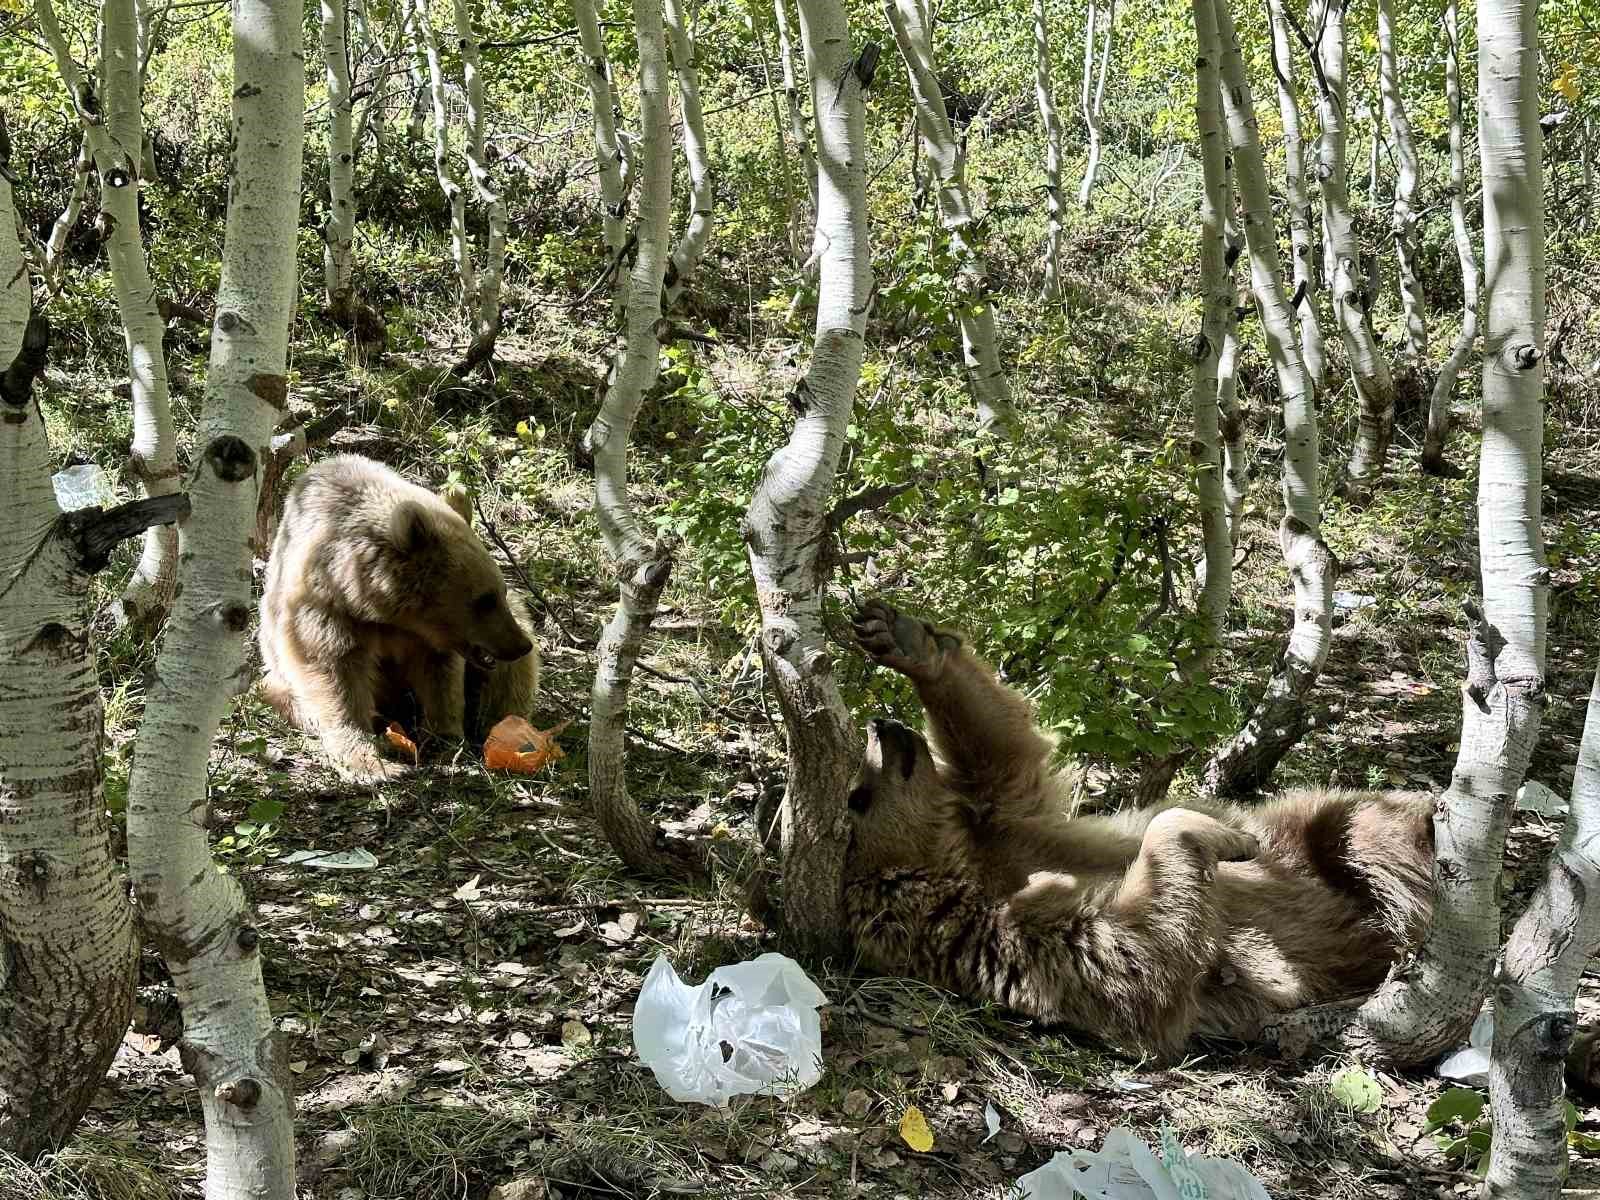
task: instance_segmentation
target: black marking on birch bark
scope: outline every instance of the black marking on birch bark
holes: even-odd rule
[[[253,476],[257,468],[256,452],[237,436],[226,434],[215,439],[206,449],[205,458],[218,478],[228,483],[239,483]]]
[[[253,1078],[246,1076],[217,1085],[214,1094],[218,1100],[247,1111],[253,1109],[259,1101],[262,1093],[261,1083]]]
[[[1513,347],[1510,352],[1511,359],[1515,367],[1520,370],[1527,370],[1537,366],[1544,356],[1537,346],[1525,343]]]
[[[256,927],[247,924],[240,927],[235,936],[235,940],[239,949],[247,953],[255,951],[259,944],[260,939],[259,932]]]
[[[0,376],[0,405],[6,424],[23,424],[31,400],[34,381],[43,373],[47,361],[50,335],[49,321],[41,314],[35,313],[30,315],[25,327],[22,344],[16,356]]]

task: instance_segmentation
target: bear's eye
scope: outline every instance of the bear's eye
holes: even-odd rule
[[[498,603],[498,595],[493,592],[486,592],[477,597],[473,602],[473,608],[476,613],[482,616],[487,616],[494,611]]]
[[[864,813],[870,805],[872,800],[871,789],[864,784],[853,789],[847,799],[847,804],[850,810],[857,813]]]

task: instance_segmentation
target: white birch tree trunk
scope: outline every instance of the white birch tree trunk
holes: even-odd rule
[[[959,264],[955,290],[960,304],[956,309],[962,340],[963,360],[981,431],[1014,438],[1017,424],[1008,381],[999,359],[993,301],[978,252],[971,243],[973,216],[964,176],[965,156],[951,126],[934,66],[927,16],[919,0],[885,0],[884,10],[908,70],[918,129],[925,141],[938,198],[941,225],[949,237],[952,254]]]
[[[176,434],[172,419],[163,344],[164,324],[146,262],[138,214],[139,170],[143,146],[138,22],[133,0],[108,0],[101,10],[100,38],[102,82],[100,111],[93,114],[78,106],[100,181],[101,207],[108,229],[106,240],[128,355],[134,430],[130,453],[131,470],[148,496],[168,495],[177,490]],[[178,545],[174,530],[165,527],[147,530],[142,555],[114,611],[119,620],[153,631],[166,616],[176,582]],[[53,52],[64,83],[76,104],[83,84],[50,0],[35,0],[40,27]]]
[[[53,224],[45,245],[44,274],[52,290],[58,290],[64,265],[63,256],[69,235],[78,222],[86,194],[89,176],[94,172],[93,150],[86,133],[82,138],[67,203]]]
[[[454,0],[454,15],[467,102],[467,133],[465,151],[468,173],[486,216],[486,240],[474,311],[468,313],[474,333],[464,361],[456,369],[461,375],[492,359],[502,322],[501,299],[506,257],[508,215],[503,196],[494,184],[486,151],[486,101],[477,35],[468,0]]]
[[[817,160],[813,153],[811,138],[807,131],[798,81],[787,13],[787,0],[773,0],[785,100],[789,116],[790,134],[796,146],[802,172],[808,187],[813,218],[817,211],[819,184]]]
[[[296,248],[303,144],[304,60],[301,5],[295,0],[238,0],[234,9],[233,165],[206,399],[189,486],[193,515],[181,526],[184,580],[150,684],[130,780],[127,818],[129,863],[145,929],[166,960],[185,1019],[181,1058],[198,1083],[207,1139],[206,1200],[294,1200],[295,1179],[289,1072],[278,1048],[262,981],[259,939],[235,877],[217,872],[209,854],[205,824],[208,755],[231,696],[249,683],[243,638],[252,618],[251,537],[255,528],[258,479],[276,421],[287,404],[286,354],[297,279]]]
[[[1312,214],[1307,193],[1303,135],[1294,69],[1294,52],[1283,7],[1284,0],[1269,0],[1269,13],[1280,117],[1283,128],[1287,204],[1289,216],[1296,304],[1303,357],[1314,392],[1320,396],[1326,388],[1326,355],[1321,326],[1317,269],[1313,259]]]
[[[805,261],[805,247],[803,233],[805,214],[796,199],[792,162],[785,134],[784,106],[779,96],[780,89],[775,85],[760,13],[759,0],[746,0],[746,23],[761,59],[764,86],[769,98],[775,133],[775,149],[782,177],[782,187],[786,208],[791,259],[797,264]]]
[[[594,116],[597,167],[601,190],[604,251],[608,269],[620,275],[623,264],[627,200],[621,173],[622,155],[615,125],[619,110],[600,28],[592,0],[573,0],[573,9],[583,51]],[[613,307],[615,315],[622,316],[628,292],[620,283],[613,290]]]
[[[1413,209],[1420,167],[1411,125],[1402,97],[1393,0],[1378,0],[1378,33],[1380,53],[1380,84],[1382,108],[1393,144],[1397,171],[1391,213],[1391,224],[1405,324],[1403,351],[1406,360],[1407,386],[1420,402],[1428,351],[1427,304],[1416,270],[1417,246],[1417,215]]]
[[[1575,999],[1580,977],[1600,947],[1600,673],[1598,669],[1592,685],[1564,831],[1546,867],[1546,878],[1508,938],[1494,998],[1495,1035],[1489,1089],[1494,1131],[1485,1191],[1499,1200],[1549,1200],[1560,1195],[1567,1172],[1567,1135],[1563,1068],[1577,1025]]]
[[[30,282],[16,235],[11,183],[0,174],[0,880],[0,1108],[0,1149],[29,1161],[65,1141],[93,1098],[126,1031],[132,1005],[138,947],[124,885],[111,855],[102,786],[103,719],[93,640],[87,618],[88,574],[75,551],[70,519],[62,516],[54,498],[46,433],[31,391],[33,377],[43,369],[47,328],[41,319],[29,324]]]
[[[1087,10],[1083,76],[1081,101],[1087,133],[1087,158],[1078,198],[1080,207],[1086,211],[1090,208],[1092,192],[1096,182],[1102,153],[1102,119],[1104,95],[1113,48],[1115,25],[1115,0],[1109,0],[1106,9],[1106,32],[1098,66],[1098,79],[1094,80],[1097,5],[1091,0]]]
[[[628,792],[626,776],[626,724],[632,671],[674,564],[667,546],[647,538],[632,510],[628,484],[628,445],[635,419],[658,374],[663,283],[668,263],[673,149],[661,0],[635,0],[633,8],[639,53],[640,124],[637,151],[641,168],[635,258],[626,293],[626,343],[612,363],[604,399],[584,441],[594,460],[595,513],[619,583],[619,602],[599,641],[592,691],[588,757],[591,798],[598,821],[617,854],[631,869],[653,875],[683,875],[689,864],[668,851],[661,830],[646,818]]]
[[[1238,398],[1239,306],[1232,260],[1245,249],[1243,234],[1237,227],[1232,157],[1226,146],[1224,136],[1222,209],[1224,229],[1224,281],[1230,299],[1217,364],[1217,400],[1219,412],[1219,433],[1222,440],[1222,489],[1228,521],[1230,546],[1238,545],[1248,486],[1249,471],[1245,416]]]
[[[1294,622],[1280,668],[1241,731],[1217,752],[1205,770],[1204,787],[1213,794],[1236,795],[1258,788],[1308,728],[1307,700],[1331,645],[1332,591],[1338,564],[1320,536],[1319,473],[1319,436],[1313,391],[1296,336],[1295,317],[1285,285],[1253,102],[1228,0],[1215,0],[1210,10],[1197,6],[1197,18],[1214,11],[1220,55],[1224,108],[1240,196],[1253,288],[1278,383],[1283,413],[1285,445],[1282,488],[1285,510],[1278,536],[1295,595]]]
[[[321,235],[324,245],[324,285],[328,312],[340,324],[351,319],[354,300],[353,255],[355,220],[353,197],[354,175],[354,139],[347,34],[347,0],[319,0],[321,41],[328,97],[329,124],[327,146],[329,181],[329,210]]]
[[[1446,44],[1446,81],[1451,169],[1450,201],[1453,236],[1462,275],[1463,313],[1461,330],[1435,379],[1429,404],[1428,418],[1421,457],[1422,470],[1430,474],[1448,474],[1454,471],[1443,457],[1451,420],[1451,404],[1457,379],[1475,345],[1477,333],[1479,277],[1475,250],[1466,215],[1465,196],[1466,189],[1463,126],[1459,74],[1459,28],[1457,0],[1447,0],[1444,16]]]
[[[664,307],[669,311],[676,305],[686,284],[705,252],[712,232],[714,197],[703,115],[698,91],[696,45],[684,19],[681,0],[664,0],[664,19],[677,86],[684,133],[684,145],[690,185],[689,218],[684,232],[670,255],[666,269]]]
[[[813,359],[790,399],[799,415],[788,442],[771,456],[745,516],[744,533],[762,614],[761,655],[784,716],[788,746],[788,780],[783,810],[784,912],[790,933],[802,944],[837,950],[843,869],[849,825],[845,801],[849,778],[859,760],[859,734],[834,678],[822,616],[823,589],[829,572],[827,507],[859,379],[872,283],[867,223],[865,109],[842,0],[799,0],[800,21],[816,121],[819,176],[816,244],[820,251],[820,285]]]
[[[451,215],[451,251],[457,272],[461,313],[474,327],[478,316],[479,286],[466,226],[466,196],[450,158],[448,104],[438,46],[426,0],[405,0],[417,53],[426,60],[432,109],[435,172],[440,187],[448,203]]]
[[[1381,477],[1392,434],[1395,388],[1390,368],[1366,320],[1359,246],[1349,206],[1347,179],[1347,91],[1345,79],[1345,9],[1343,0],[1323,0],[1320,6],[1322,32],[1317,47],[1321,63],[1317,108],[1321,127],[1318,168],[1333,310],[1359,398],[1358,428],[1346,469],[1351,486],[1359,492]]]
[[[1064,226],[1061,169],[1063,135],[1060,118],[1055,104],[1053,88],[1048,0],[1033,0],[1033,37],[1035,60],[1035,91],[1045,142],[1045,198],[1047,214],[1047,233],[1044,260],[1043,297],[1050,302],[1061,299],[1061,256]]]

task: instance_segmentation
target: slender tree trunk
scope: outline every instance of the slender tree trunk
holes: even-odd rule
[[[607,550],[616,569],[620,590],[619,603],[600,640],[592,692],[588,758],[591,794],[596,816],[617,854],[631,869],[654,875],[682,874],[686,864],[665,851],[662,832],[643,815],[627,789],[625,728],[632,671],[673,565],[667,546],[647,538],[632,511],[627,478],[629,436],[644,397],[658,376],[663,281],[667,268],[671,202],[672,146],[661,0],[637,0],[633,7],[639,52],[640,136],[637,150],[642,167],[634,264],[627,289],[625,346],[612,363],[602,407],[584,439],[594,461],[595,511]]]
[[[1096,57],[1094,51],[1097,11],[1095,0],[1090,0],[1087,11],[1083,77],[1081,101],[1087,133],[1087,160],[1078,198],[1080,207],[1086,211],[1090,208],[1092,192],[1096,182],[1102,153],[1102,119],[1104,95],[1113,48],[1115,25],[1115,0],[1109,0],[1106,9],[1106,32],[1098,66],[1098,76],[1091,87]]]
[[[684,131],[684,143],[690,183],[689,218],[685,231],[670,256],[666,270],[664,306],[668,311],[673,308],[707,248],[712,231],[714,198],[704,124],[698,90],[696,46],[684,20],[681,0],[665,0],[664,15],[672,63],[676,77]]]
[[[1580,977],[1600,947],[1600,673],[1598,669],[1592,687],[1563,838],[1548,862],[1546,878],[1508,939],[1495,995],[1495,1035],[1489,1087],[1494,1129],[1486,1193],[1505,1200],[1547,1200],[1559,1196],[1566,1176],[1567,1138],[1563,1068],[1577,1024],[1575,998]]]
[[[82,138],[74,170],[73,182],[66,205],[54,223],[45,245],[44,273],[53,291],[59,287],[64,264],[63,257],[68,237],[78,222],[86,194],[89,176],[94,172],[94,157],[89,137],[86,133]]]
[[[1219,411],[1219,431],[1222,441],[1222,486],[1228,521],[1230,546],[1238,545],[1243,518],[1249,471],[1245,416],[1238,397],[1237,361],[1240,341],[1238,295],[1232,262],[1245,248],[1244,237],[1237,224],[1231,153],[1224,147],[1222,208],[1224,217],[1225,283],[1231,303],[1227,312],[1222,343],[1217,362],[1217,400]]]
[[[134,428],[129,460],[134,474],[149,497],[169,494],[177,490],[176,436],[171,414],[163,344],[164,324],[146,262],[138,215],[139,165],[143,143],[137,18],[133,0],[107,0],[101,13],[101,102],[98,114],[79,107],[100,182],[101,205],[108,229],[106,240],[128,354]],[[116,608],[118,619],[152,631],[160,625],[172,600],[177,571],[177,539],[171,528],[153,528],[146,533],[143,552]],[[36,11],[47,43],[52,47],[64,84],[75,99],[81,95],[82,83],[50,0],[36,0]]]
[[[1460,372],[1476,343],[1479,281],[1477,261],[1465,209],[1465,166],[1459,72],[1458,0],[1447,0],[1444,17],[1446,44],[1446,84],[1451,165],[1450,199],[1453,234],[1462,274],[1463,314],[1461,331],[1434,381],[1421,459],[1422,470],[1429,474],[1447,474],[1453,471],[1443,456],[1450,427],[1453,392]]]
[[[774,0],[774,9],[784,93],[789,116],[790,134],[795,144],[809,191],[812,215],[816,214],[819,188],[817,160],[813,153],[811,138],[807,131],[795,64],[787,13],[787,0]]]
[[[1321,326],[1317,270],[1313,257],[1315,246],[1312,234],[1312,214],[1307,193],[1302,128],[1294,69],[1294,54],[1282,0],[1268,0],[1280,116],[1284,133],[1284,149],[1294,282],[1302,352],[1314,394],[1321,395],[1326,387],[1326,357]]]
[[[594,117],[597,166],[601,188],[604,251],[609,270],[620,275],[623,268],[625,225],[627,198],[621,174],[622,154],[615,125],[620,113],[598,20],[591,0],[573,0],[573,9],[585,59]],[[619,284],[613,291],[613,310],[620,317],[623,313],[628,291]]]
[[[775,136],[775,150],[782,179],[782,192],[786,209],[791,259],[797,264],[804,261],[805,253],[803,233],[804,215],[796,198],[792,163],[785,136],[785,118],[768,53],[758,0],[746,0],[747,7],[746,16],[748,27],[761,59],[764,86],[770,100]]]
[[[411,94],[411,103],[408,119],[407,137],[413,143],[420,142],[425,135],[426,115],[430,101],[430,88],[425,69],[426,65],[422,44],[423,40],[415,26],[416,14],[414,5],[407,0],[402,0],[398,16],[402,29],[402,49],[407,55],[407,72]]]
[[[1307,702],[1331,643],[1332,591],[1338,564],[1321,538],[1318,484],[1319,438],[1313,391],[1297,340],[1294,314],[1285,288],[1259,134],[1237,34],[1227,0],[1215,0],[1212,9],[1197,8],[1197,16],[1213,10],[1220,42],[1224,108],[1240,194],[1254,292],[1278,383],[1283,413],[1285,443],[1282,489],[1285,509],[1278,536],[1295,594],[1294,623],[1282,663],[1242,730],[1215,754],[1205,772],[1204,787],[1215,795],[1239,795],[1260,787],[1309,726]]]
[[[1383,113],[1393,142],[1397,171],[1392,207],[1391,223],[1405,323],[1403,351],[1406,360],[1404,384],[1397,382],[1418,405],[1426,388],[1425,379],[1428,352],[1427,305],[1417,273],[1417,217],[1414,208],[1419,166],[1412,129],[1401,95],[1393,0],[1378,0],[1378,31],[1380,51],[1380,83]]]
[[[468,321],[475,326],[479,308],[479,286],[466,226],[466,196],[450,159],[448,129],[448,104],[438,46],[425,0],[406,0],[417,51],[426,60],[431,94],[435,169],[438,182],[450,208],[452,257],[457,270],[461,311]]]
[[[1055,104],[1051,73],[1051,47],[1047,0],[1033,0],[1033,33],[1035,57],[1035,90],[1045,142],[1045,199],[1047,211],[1047,237],[1045,250],[1043,295],[1046,300],[1055,301],[1061,299],[1061,252],[1064,226],[1061,184],[1062,130],[1060,118]]]
[[[1224,634],[1231,593],[1233,556],[1229,513],[1225,495],[1219,409],[1219,361],[1237,300],[1227,257],[1226,218],[1231,195],[1227,183],[1227,150],[1222,127],[1219,61],[1221,54],[1214,18],[1204,11],[1213,0],[1194,0],[1198,44],[1196,62],[1196,114],[1203,172],[1199,250],[1201,326],[1195,346],[1191,405],[1194,431],[1190,449],[1197,473],[1203,554],[1198,613],[1205,630],[1205,642],[1185,665],[1189,678],[1204,679]]]
[[[501,304],[508,231],[508,214],[502,193],[494,186],[486,149],[486,109],[478,37],[471,15],[469,0],[454,0],[454,15],[467,102],[467,135],[465,151],[469,176],[486,215],[487,235],[474,312],[468,314],[473,323],[473,338],[463,362],[455,369],[463,376],[477,366],[491,362],[502,323]]]
[[[320,234],[324,243],[324,280],[327,307],[336,320],[350,311],[353,300],[353,262],[354,220],[353,193],[354,166],[352,108],[346,25],[346,0],[320,0],[321,37],[330,115],[327,144],[330,202],[328,216]]]
[[[1374,483],[1382,474],[1392,433],[1395,387],[1390,369],[1366,320],[1360,249],[1350,211],[1347,184],[1347,92],[1345,78],[1345,0],[1321,0],[1322,33],[1317,48],[1321,62],[1318,93],[1318,109],[1321,128],[1318,171],[1334,313],[1359,397],[1358,427],[1347,468],[1350,484],[1358,492]]]
[[[92,636],[86,616],[89,575],[76,551],[71,518],[61,515],[54,498],[46,433],[30,387],[44,365],[47,327],[39,317],[29,322],[30,282],[15,233],[12,186],[0,173],[0,468],[0,709],[0,880],[0,1089],[0,1149],[28,1161],[64,1142],[89,1105],[124,1035],[131,1010],[137,946],[124,886],[111,855],[102,786],[103,719]]]
[[[965,156],[951,125],[933,63],[931,35],[920,0],[885,0],[884,10],[908,70],[918,127],[926,142],[937,191],[941,223],[950,240],[951,252],[959,264],[956,282],[960,304],[957,311],[963,347],[963,359],[981,430],[1014,438],[1017,424],[1008,381],[999,359],[993,302],[979,254],[971,242],[974,221],[964,176]]]
[[[286,355],[297,277],[295,256],[303,149],[304,55],[301,5],[295,0],[239,0],[234,9],[233,166],[205,407],[189,482],[194,514],[181,527],[185,579],[150,683],[129,785],[128,844],[130,868],[146,931],[165,957],[184,1014],[183,1061],[199,1087],[207,1134],[207,1200],[294,1200],[294,1154],[289,1073],[279,1051],[262,981],[259,939],[235,877],[217,872],[209,855],[205,826],[208,753],[231,696],[249,683],[243,636],[251,621],[251,536],[255,527],[258,471],[287,398]]]
[[[783,812],[784,911],[790,933],[801,944],[821,950],[838,948],[842,871],[849,828],[844,794],[859,759],[859,736],[834,678],[822,616],[823,591],[829,571],[831,539],[826,509],[859,378],[872,284],[867,224],[865,107],[841,0],[798,0],[801,26],[816,121],[819,195],[816,244],[820,251],[820,285],[814,354],[807,373],[791,397],[798,416],[789,441],[770,458],[746,514],[744,532],[763,620],[761,654],[786,722],[789,772]]]

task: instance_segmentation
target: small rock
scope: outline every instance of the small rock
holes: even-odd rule
[[[513,1180],[499,1185],[491,1190],[488,1200],[548,1200],[549,1192],[545,1180],[530,1177],[525,1179]]]

